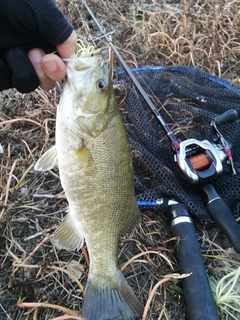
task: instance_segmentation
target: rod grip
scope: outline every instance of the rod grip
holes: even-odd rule
[[[204,193],[204,197],[206,204],[208,210],[211,215],[215,221],[222,230],[237,253],[240,253],[240,227],[231,212],[227,205],[224,201],[218,194],[214,188],[211,184],[208,184],[202,187]]]
[[[179,242],[177,246],[177,257],[180,269],[180,273],[192,273],[189,277],[182,279],[183,289],[187,307],[188,318],[192,320],[219,320],[217,309],[213,297],[207,276],[204,263],[202,257],[194,226],[185,206],[181,204],[171,205],[168,213],[170,215],[173,235],[179,237]]]

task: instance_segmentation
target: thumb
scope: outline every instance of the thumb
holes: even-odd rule
[[[66,40],[62,43],[56,46],[57,50],[59,54],[62,58],[72,58],[75,52],[76,48],[77,39],[77,35],[75,31],[73,31],[67,40]]]

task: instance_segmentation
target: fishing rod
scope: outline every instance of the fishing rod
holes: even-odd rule
[[[82,1],[90,15],[129,76],[160,123],[170,141],[171,147],[174,153],[174,160],[178,166],[178,169],[185,180],[194,185],[199,184],[205,193],[205,202],[208,210],[218,224],[224,231],[235,250],[240,253],[240,229],[231,212],[225,203],[216,192],[211,183],[214,180],[222,173],[223,169],[222,163],[226,161],[231,167],[233,174],[236,174],[233,164],[230,148],[231,147],[224,138],[216,126],[234,122],[238,116],[236,111],[232,109],[214,119],[211,124],[216,136],[214,144],[206,140],[201,141],[194,139],[188,139],[184,141],[179,141],[170,129],[132,72],[125,62],[107,34],[104,27],[102,27],[86,3],[86,0]],[[181,272],[186,273],[192,272],[191,276],[182,280],[184,288],[184,293],[190,318],[196,320],[219,320],[219,318],[208,281],[204,264],[202,258],[194,226],[185,206],[172,200],[167,200],[161,199],[154,201],[138,201],[139,206],[157,206],[162,212],[167,214],[171,222],[173,234],[181,240],[178,245],[177,255]]]
[[[108,43],[122,65],[129,76],[160,123],[170,141],[170,144],[174,154],[174,160],[180,173],[187,182],[193,185],[200,185],[203,191],[203,199],[209,212],[215,221],[225,234],[236,252],[240,253],[240,228],[228,207],[222,198],[217,193],[212,184],[213,181],[223,173],[223,163],[226,162],[230,167],[233,174],[237,174],[234,167],[231,152],[230,145],[222,135],[217,126],[228,124],[234,122],[238,117],[237,110],[231,109],[216,117],[210,124],[216,137],[214,144],[207,140],[200,141],[196,139],[189,139],[182,141],[176,138],[161,115],[132,72],[125,62],[107,34],[104,27],[102,27],[86,3],[86,0],[82,0],[83,3],[105,39]]]

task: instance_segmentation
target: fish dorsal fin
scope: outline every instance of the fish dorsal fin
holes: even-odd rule
[[[38,171],[46,171],[52,169],[57,163],[57,150],[56,146],[51,147],[49,150],[45,152],[37,162],[34,167],[35,170]]]
[[[141,223],[141,214],[139,208],[135,199],[134,197],[132,206],[131,211],[131,213],[128,220],[127,221],[125,227],[124,232],[129,232],[131,231],[137,226]]]
[[[57,228],[55,232],[52,240],[55,246],[60,249],[72,250],[78,249],[78,250],[83,246],[84,238],[82,233],[81,226],[73,220],[69,213],[68,213]]]

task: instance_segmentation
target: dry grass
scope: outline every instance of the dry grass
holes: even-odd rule
[[[0,143],[4,149],[0,157],[0,265],[0,320],[10,320],[81,319],[80,314],[82,298],[88,270],[88,258],[86,249],[80,252],[55,251],[50,241],[52,233],[65,213],[67,204],[60,185],[57,168],[44,174],[34,172],[33,165],[43,152],[54,144],[55,114],[61,88],[61,83],[53,91],[46,93],[39,89],[31,94],[23,95],[13,90],[2,92],[0,96]],[[107,1],[91,0],[89,4],[99,20],[112,35],[114,43],[130,67],[148,64],[181,65],[195,66],[216,75],[221,76],[238,83],[240,78],[240,0],[232,1],[225,0],[213,1],[159,1],[153,0],[137,1]],[[178,291],[180,282],[174,274],[178,272],[178,266],[174,252],[176,240],[172,238],[171,231],[164,216],[157,217],[151,212],[144,212],[142,225],[132,234],[122,237],[120,246],[119,259],[123,272],[145,307],[144,319],[155,320],[180,320],[185,319],[184,299]],[[233,270],[240,259],[232,250],[224,250],[215,240],[219,233],[219,229],[196,225],[200,240],[209,245],[204,260],[209,275],[218,278]],[[90,35],[95,38],[101,35],[89,18],[80,1],[76,3],[71,0],[55,0],[74,25],[81,39],[87,39]]]

